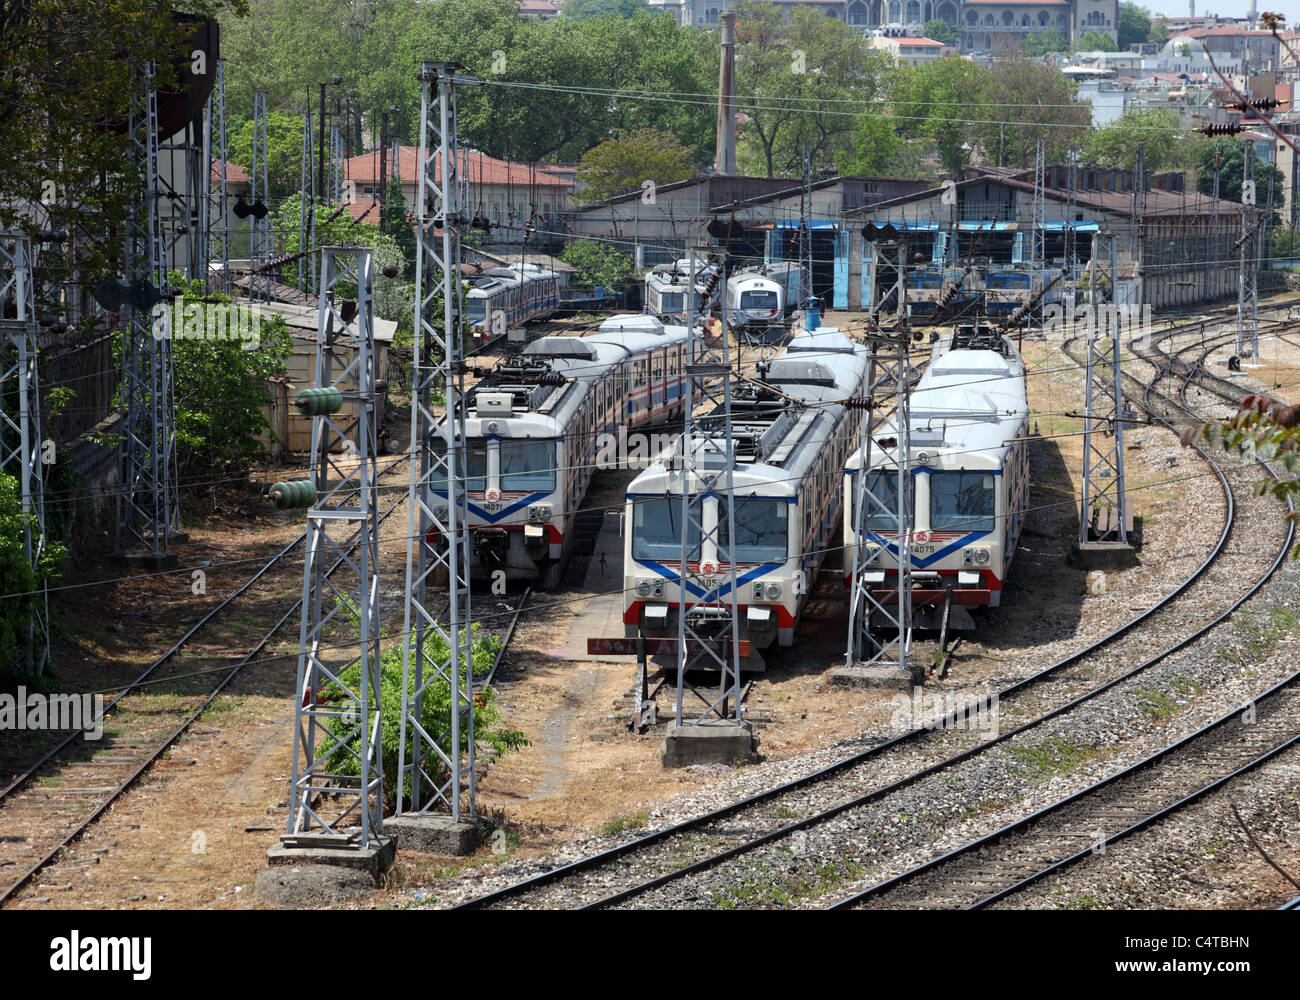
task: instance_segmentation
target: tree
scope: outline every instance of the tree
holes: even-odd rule
[[[840,152],[837,161],[839,173],[851,176],[915,176],[920,168],[914,148],[900,136],[891,118],[885,115],[866,115],[858,119],[854,127],[851,148]]]
[[[401,182],[394,176],[389,181],[385,199],[384,214],[381,224],[381,231],[391,239],[401,251],[404,262],[400,272],[408,279],[413,277],[415,261],[418,251],[418,246],[413,227],[404,198]]]
[[[1127,51],[1131,45],[1151,41],[1151,21],[1148,11],[1132,3],[1122,3],[1120,7],[1117,28],[1118,46],[1121,51]]]
[[[1216,158],[1219,171],[1219,195],[1221,199],[1237,202],[1241,202],[1244,155],[1244,145],[1239,139],[1224,139],[1211,143],[1206,143],[1199,148],[1197,190],[1210,195],[1213,191]],[[1256,189],[1256,204],[1261,208],[1267,207],[1270,179],[1272,184],[1274,206],[1282,204],[1285,180],[1281,171],[1256,156],[1252,167]]]
[[[647,0],[564,0],[561,11],[564,17],[576,20],[606,15],[612,15],[623,18],[630,18],[640,11],[650,9]]]
[[[955,44],[956,34],[952,28],[947,22],[940,19],[935,19],[925,23],[923,30],[923,36],[946,45]]]
[[[65,229],[74,234],[77,277],[88,289],[119,270],[125,212],[139,189],[139,178],[131,176],[124,133],[129,96],[136,87],[134,68],[153,61],[156,87],[162,93],[175,88],[180,68],[188,65],[194,24],[175,21],[170,5],[147,0],[0,0],[0,230]],[[225,7],[238,12],[245,3],[208,0],[186,4],[188,12],[201,17],[213,16]],[[60,256],[49,252],[38,265],[38,286],[45,285],[44,264]],[[60,311],[51,302],[47,311]]]
[[[1143,147],[1144,169],[1157,171],[1172,168],[1179,160],[1179,147],[1185,140],[1179,129],[1179,113],[1166,109],[1146,110],[1129,110],[1111,124],[1093,132],[1088,136],[1084,147],[1087,161],[1102,167],[1132,169],[1136,166],[1136,151],[1139,144]]]
[[[981,93],[990,73],[973,62],[955,55],[949,55],[930,63],[905,70],[898,79],[894,94],[894,110],[909,135],[926,138],[935,145],[941,163],[950,176],[957,178],[969,161],[973,129],[971,122],[977,112],[970,104]]]
[[[1069,42],[1057,28],[1051,28],[1046,31],[1033,34],[1028,37],[1025,43],[1025,50],[1030,56],[1040,57],[1050,52],[1065,52],[1069,50]]]
[[[277,203],[301,188],[303,120],[298,117],[269,110],[266,117],[267,171],[271,203]],[[252,174],[255,122],[250,118],[235,132],[228,132],[228,159]],[[259,190],[259,196],[265,195]]]
[[[1275,229],[1272,234],[1272,254],[1273,258],[1290,259],[1300,257],[1300,231],[1290,226],[1282,226]]]
[[[632,275],[633,264],[630,256],[620,252],[605,244],[591,239],[580,239],[567,245],[558,257],[575,267],[575,271],[570,280],[570,288],[579,291],[589,291],[598,285],[607,289],[622,290]]]
[[[742,172],[789,176],[801,174],[805,143],[812,154],[814,173],[834,167],[837,155],[850,145],[854,119],[847,111],[854,103],[869,111],[879,111],[896,68],[889,54],[868,49],[862,32],[817,10],[794,9],[787,20],[773,4],[745,2],[738,6],[736,66],[737,101],[745,118],[739,133],[737,154]]]
[[[1108,34],[1095,30],[1090,30],[1077,39],[1072,48],[1074,52],[1085,52],[1100,51],[1111,52],[1119,50],[1116,43]]]
[[[1279,463],[1286,472],[1275,479],[1266,479],[1255,483],[1254,491],[1257,496],[1270,495],[1285,505],[1289,502],[1297,508],[1284,516],[1294,523],[1300,521],[1300,407],[1263,395],[1248,395],[1242,401],[1237,414],[1227,421],[1213,421],[1189,427],[1181,436],[1184,447],[1202,439],[1230,451],[1235,451],[1248,459]],[[1300,559],[1300,542],[1291,549],[1291,559]]]
[[[615,136],[584,153],[575,174],[580,195],[585,202],[598,202],[618,194],[636,190],[644,190],[648,181],[652,197],[653,188],[692,177],[695,172],[691,164],[692,150],[682,146],[671,133],[649,128],[643,128],[633,132],[620,130]]]
[[[986,105],[989,121],[974,128],[986,161],[1002,166],[1026,167],[1033,166],[1038,138],[1044,140],[1049,161],[1063,161],[1070,147],[1083,141],[1091,120],[1091,106],[1076,101],[1077,86],[1065,77],[1058,68],[1035,63],[1020,52],[995,63],[984,80],[977,99]],[[972,108],[964,113],[970,118]]]
[[[292,344],[282,318],[261,316],[257,341],[243,341],[217,335],[220,329],[235,330],[248,315],[230,305],[229,296],[206,293],[201,281],[187,282],[178,271],[170,275],[171,286],[182,291],[181,307],[196,306],[192,313],[186,308],[185,336],[173,335],[172,354],[174,367],[175,421],[178,466],[182,478],[211,479],[211,473],[241,469],[264,451],[257,438],[270,429],[262,409],[271,399],[267,380],[283,373]],[[214,304],[227,315],[219,319],[209,307]],[[210,320],[220,325],[209,330]]]

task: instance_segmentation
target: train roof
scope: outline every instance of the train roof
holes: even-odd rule
[[[909,398],[912,464],[941,463],[947,466],[1000,467],[1013,439],[1021,433],[1029,413],[1023,364],[1011,341],[977,349],[951,348],[949,337],[940,346]],[[873,465],[893,465],[897,460],[897,448],[882,448],[878,443],[873,448]],[[876,435],[876,441],[888,440],[896,435],[897,422],[892,419],[883,422]],[[860,450],[850,458],[849,468],[861,467],[862,455]]]
[[[704,468],[722,465],[727,454],[735,455],[735,489],[759,486],[781,495],[793,495],[840,427],[845,413],[843,401],[864,391],[868,360],[866,346],[850,341],[833,329],[796,335],[779,358],[773,360],[760,380],[775,393],[749,383],[734,391],[730,437],[724,437],[725,417],[719,410],[700,419],[691,445]],[[629,494],[680,490],[681,473],[658,463],[645,470],[628,488]]]

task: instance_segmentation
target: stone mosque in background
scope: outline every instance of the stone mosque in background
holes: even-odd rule
[[[1116,39],[1119,0],[772,0],[774,6],[788,10],[799,8],[821,9],[825,14],[868,32],[888,26],[914,27],[916,35],[927,21],[938,19],[947,22],[957,34],[955,45],[963,53],[992,53],[1019,46],[1030,34],[1055,29],[1070,42],[1093,30]],[[721,11],[735,6],[734,0],[648,0],[652,6],[673,13],[681,25],[716,26]]]

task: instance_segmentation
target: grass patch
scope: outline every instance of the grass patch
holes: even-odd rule
[[[1102,751],[1096,747],[1075,745],[1059,738],[1050,738],[1037,743],[1031,743],[1012,747],[1011,752],[1033,784],[1039,783],[1057,775],[1068,772],[1078,765],[1101,755]]]
[[[642,811],[630,816],[616,817],[606,822],[600,829],[600,833],[606,835],[614,835],[630,829],[639,829],[644,827],[648,824],[649,818],[648,812]]]
[[[1177,699],[1165,692],[1155,688],[1134,688],[1131,692],[1139,697],[1138,707],[1149,719],[1155,722],[1164,722],[1168,720],[1185,706],[1178,703]]]

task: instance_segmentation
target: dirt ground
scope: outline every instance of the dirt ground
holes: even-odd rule
[[[251,885],[287,819],[296,632],[249,666],[145,779],[118,801],[63,858],[17,896],[15,907],[263,908]],[[661,732],[630,734],[616,705],[633,686],[631,665],[558,660],[551,652],[564,644],[569,623],[592,594],[571,588],[535,601],[517,629],[499,678],[499,700],[508,725],[525,731],[532,744],[494,763],[479,784],[479,811],[509,829],[510,858],[539,855],[576,836],[641,824],[648,808],[718,779],[692,770],[664,770],[659,763]],[[301,515],[275,512],[252,494],[230,498],[190,531],[196,541],[184,549],[182,565],[212,564],[205,604],[197,603],[186,577],[155,577],[69,592],[54,603],[66,635],[59,646],[60,676],[68,690],[94,690],[122,681],[181,636],[187,623],[253,572],[258,563],[301,531]],[[1064,554],[1077,528],[1077,492],[1082,443],[1079,420],[1067,414],[1081,406],[1081,372],[1049,345],[1026,344],[1031,406],[1041,437],[1033,443],[1032,505],[1024,555],[1013,569],[1006,608],[989,616],[990,632],[959,647],[949,679],[935,687],[971,689],[994,682],[1002,672],[1003,651],[1032,645],[1030,625],[1049,614],[1067,616],[1066,632],[1086,612],[1083,573],[1065,567]],[[838,569],[824,570],[793,648],[775,651],[749,698],[765,760],[780,760],[843,738],[886,730],[893,692],[852,692],[828,687],[827,673],[842,661],[847,628]],[[302,562],[296,559],[267,586],[265,601],[231,619],[205,650],[238,653],[298,595]],[[1178,510],[1179,486],[1157,484],[1162,473],[1136,462],[1133,483],[1149,487],[1141,504],[1151,519],[1146,558],[1153,561],[1175,537],[1177,518],[1165,517],[1168,535],[1160,534],[1161,514]],[[400,612],[406,518],[400,509],[385,527],[383,549],[385,622]],[[493,860],[485,847],[472,859],[402,857],[392,885]],[[587,503],[618,503],[621,486],[598,478]],[[233,559],[250,559],[239,567],[215,568]],[[266,470],[257,479],[271,481],[283,470]],[[387,895],[379,891],[369,905],[386,905]],[[87,572],[118,575],[104,564]]]

